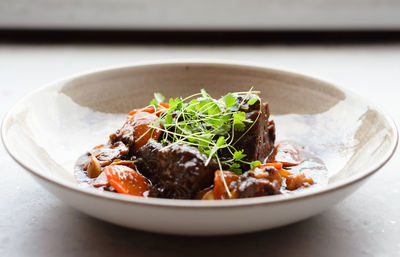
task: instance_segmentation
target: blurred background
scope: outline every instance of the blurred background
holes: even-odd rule
[[[0,6],[0,27],[7,29],[102,29],[157,30],[333,30],[350,30],[387,30],[400,28],[400,2],[396,0],[266,0],[224,0],[214,1],[210,0],[198,1],[171,0],[41,0],[2,0]]]
[[[1,0],[0,5],[0,34],[3,40],[19,39],[26,40],[37,40],[45,36],[52,40],[100,40],[113,41],[130,40],[135,41],[174,40],[187,42],[204,40],[215,41],[227,40],[234,41],[264,40],[268,41],[293,40],[311,41],[316,40],[367,40],[366,33],[371,32],[378,33],[370,36],[369,40],[380,41],[395,37],[393,31],[400,31],[400,1],[396,0],[248,0],[207,0],[199,1],[177,0]],[[319,32],[311,34],[299,34],[299,32]],[[343,32],[337,36],[333,32]]]

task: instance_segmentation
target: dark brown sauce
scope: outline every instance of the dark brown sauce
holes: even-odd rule
[[[97,187],[93,186],[94,181],[95,182],[96,178],[90,178],[87,174],[87,173],[84,169],[85,164],[90,160],[90,154],[89,152],[79,157],[75,164],[74,169],[74,174],[76,179],[80,185],[81,186],[85,188],[93,188],[99,191],[105,191],[116,192],[114,188],[111,186],[101,186]]]
[[[282,184],[281,191],[283,194],[297,192],[313,187],[325,186],[328,182],[328,171],[324,162],[313,153],[309,151],[305,147],[293,142],[284,141],[277,144],[277,146],[284,145],[283,150],[279,150],[279,146],[274,149],[279,151],[277,152],[273,152],[267,162],[275,160],[289,164],[283,167],[295,175],[303,173],[308,177],[312,178],[314,183],[304,188],[304,186],[292,191],[286,189],[286,185],[285,178]],[[74,168],[74,174],[77,181],[81,186],[88,188],[93,188],[100,191],[108,191],[115,192],[115,189],[110,186],[106,186],[94,187],[93,184],[96,178],[89,178],[84,168],[84,166],[90,158],[90,153],[86,153],[78,158]],[[289,149],[289,151],[285,150]]]
[[[313,153],[305,149],[305,147],[300,146],[293,143],[289,143],[296,146],[300,149],[302,157],[302,161],[298,164],[293,166],[288,166],[284,168],[291,172],[295,175],[303,173],[308,177],[313,178],[314,184],[307,187],[301,187],[293,191],[287,190],[283,184],[280,192],[285,193],[289,193],[301,191],[311,187],[323,186],[328,183],[328,170],[324,162]]]
[[[95,179],[93,178],[89,178],[86,172],[85,170],[84,172],[84,166],[90,159],[90,153],[85,153],[84,155],[80,156],[76,162],[74,167],[74,171],[75,177],[79,184],[83,185],[84,186],[93,187],[92,184],[93,183]]]

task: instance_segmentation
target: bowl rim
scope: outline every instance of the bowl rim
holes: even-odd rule
[[[284,70],[271,68],[259,63],[230,60],[206,59],[169,59],[165,60],[147,61],[115,65],[86,71],[68,76],[46,84],[32,91],[17,101],[7,112],[3,119],[1,127],[1,134],[3,145],[10,156],[22,167],[35,177],[53,185],[77,193],[82,193],[89,197],[94,197],[106,200],[117,201],[124,204],[139,204],[143,205],[176,208],[238,208],[246,206],[253,206],[271,204],[279,204],[324,195],[340,189],[343,189],[359,182],[367,178],[373,174],[386,164],[394,154],[398,145],[398,132],[395,121],[380,107],[365,97],[357,94],[352,91],[319,79],[310,76]],[[208,201],[173,199],[151,198],[147,198],[136,196],[123,195],[110,192],[101,192],[88,188],[79,187],[79,184],[74,185],[63,183],[59,180],[50,178],[45,176],[36,170],[28,166],[13,153],[8,147],[8,139],[6,135],[6,124],[15,109],[27,99],[39,92],[59,86],[63,82],[70,81],[88,75],[93,75],[125,69],[132,69],[141,67],[162,66],[167,66],[170,65],[213,65],[239,68],[258,69],[304,79],[312,80],[326,86],[330,86],[340,90],[345,93],[358,98],[366,102],[380,113],[387,121],[393,133],[393,138],[389,149],[379,162],[364,171],[344,179],[324,186],[312,188],[303,191],[290,194],[238,199],[232,199],[224,201]]]

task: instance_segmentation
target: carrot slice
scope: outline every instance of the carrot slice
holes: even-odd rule
[[[232,185],[232,182],[234,182],[238,181],[239,177],[235,174],[233,172],[227,171],[223,171],[217,170],[216,172],[215,170],[214,183],[214,187],[213,191],[214,199],[227,199],[236,198],[237,194],[237,192]],[[231,195],[231,197],[229,197],[229,195],[226,189],[225,184],[226,183],[230,191]]]
[[[163,108],[168,109],[169,108],[169,104],[162,102],[160,102],[158,106],[158,108]]]
[[[150,138],[157,140],[162,132],[156,129],[150,129],[149,126],[151,125],[155,127],[160,126],[158,123],[158,117],[152,113],[144,112],[140,111],[129,117],[127,122],[133,127],[133,133],[136,139],[133,148],[134,153],[142,146],[146,144]]]
[[[146,178],[136,171],[126,166],[120,165],[115,165],[111,166],[104,167],[104,172],[109,182],[115,189],[118,193],[139,196],[143,196],[145,192],[151,189],[151,184]]]
[[[275,168],[279,170],[283,168],[283,164],[279,162],[275,162],[273,163],[267,163],[261,164],[258,166],[256,167],[260,168],[269,166],[273,166]]]
[[[286,178],[294,174],[292,174],[292,173],[285,169],[280,169],[278,170],[281,176]]]
[[[154,108],[145,108],[143,109],[135,109],[129,112],[128,115],[129,116],[135,115],[136,113],[141,112],[153,113],[155,112]]]
[[[157,107],[157,110],[155,114],[158,116],[164,111],[168,109],[169,108],[169,104],[161,102]]]
[[[154,110],[154,108],[149,108],[135,109],[129,112],[128,115],[129,116],[131,116],[139,112],[142,112],[155,113],[158,117],[164,110],[169,108],[169,104],[161,102],[162,103],[159,103],[157,107],[157,111]]]

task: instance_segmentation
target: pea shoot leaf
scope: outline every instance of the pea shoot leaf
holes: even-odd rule
[[[242,122],[246,120],[245,117],[245,113],[243,112],[236,112],[238,113],[233,113],[233,125],[235,129],[235,130],[240,131],[244,131],[245,127],[245,124]]]
[[[241,175],[242,173],[242,171],[240,167],[240,164],[236,163],[232,163],[234,164],[230,165],[229,170],[230,171],[234,172],[236,175]]]
[[[182,107],[183,102],[182,101],[180,98],[174,98],[176,99],[170,98],[169,101],[169,112],[171,112],[175,110],[180,110]]]
[[[198,99],[199,100],[197,105],[196,106],[196,110],[200,112],[201,113],[205,112],[209,106],[211,101],[207,99],[200,100]]]
[[[209,156],[208,160],[207,160],[206,164],[208,164],[211,159],[224,144],[225,146],[226,140],[222,135],[221,137],[219,137],[216,143],[211,149],[208,154]]]
[[[221,136],[220,136],[217,141],[216,144],[219,148],[220,147],[226,143],[226,141],[225,137]]]
[[[255,104],[258,100],[258,98],[253,98],[249,99],[247,103],[249,104],[247,105],[251,105],[250,106]]]
[[[260,161],[254,161],[250,163],[251,169],[252,169],[262,164],[261,163]]]
[[[219,107],[216,103],[212,103],[208,109],[208,114],[211,115],[217,115],[221,113],[221,111]]]
[[[242,152],[244,152],[244,150],[239,150],[241,151],[235,151],[233,155],[234,160],[237,161],[241,161],[244,157],[248,156]]]
[[[169,113],[165,116],[165,125],[167,125],[172,124],[173,120],[172,115],[173,114]]]
[[[195,99],[194,99],[186,106],[186,110],[189,111],[194,111],[198,103],[199,102]]]
[[[197,141],[199,145],[200,146],[205,147],[209,147],[209,146],[212,141],[213,136],[215,136],[209,131],[204,132],[202,135],[200,135],[197,140]]]
[[[236,99],[231,93],[227,93],[229,94],[226,94],[223,98],[225,105],[227,108],[232,106],[236,104]]]
[[[153,98],[150,103],[151,106],[157,106],[157,100],[154,98]]]

